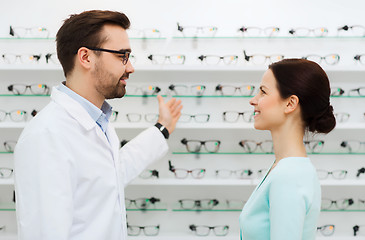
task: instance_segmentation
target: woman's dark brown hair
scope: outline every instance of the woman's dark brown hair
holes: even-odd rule
[[[295,94],[299,99],[302,118],[305,125],[305,128],[314,133],[328,133],[335,128],[336,122],[333,112],[333,108],[330,104],[330,84],[327,75],[321,67],[317,63],[303,59],[285,59],[279,62],[271,64],[269,67],[273,73],[276,79],[277,87],[282,98],[285,99]]]
[[[58,58],[63,68],[65,78],[73,70],[74,66],[75,56],[79,48],[85,46],[96,47],[100,47],[102,43],[107,39],[101,34],[103,26],[106,24],[112,24],[120,26],[127,30],[130,26],[130,22],[128,18],[125,14],[119,12],[113,11],[91,10],[93,11],[86,11],[79,14],[72,15],[67,19],[66,19],[56,35],[57,51]]]

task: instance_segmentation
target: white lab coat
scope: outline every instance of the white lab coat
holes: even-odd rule
[[[92,119],[86,110],[76,101],[53,87],[50,103],[26,126],[19,139],[14,154],[16,202],[19,240],[117,240],[126,239],[127,233],[124,188],[128,182],[139,175],[147,165],[164,156],[168,149],[167,142],[157,128],[153,126],[143,132],[119,150],[119,141],[114,128],[109,124],[107,130],[110,143],[98,125]]]

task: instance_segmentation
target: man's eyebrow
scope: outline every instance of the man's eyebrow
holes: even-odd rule
[[[125,49],[121,49],[117,51],[124,52],[131,52],[133,51],[129,48]]]

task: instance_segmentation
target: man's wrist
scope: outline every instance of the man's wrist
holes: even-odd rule
[[[166,140],[167,139],[169,138],[169,132],[166,127],[161,124],[162,123],[157,122],[155,125],[156,128],[157,126],[157,130],[158,128],[161,133],[162,133]]]

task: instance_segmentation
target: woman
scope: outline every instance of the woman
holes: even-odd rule
[[[317,133],[328,133],[335,127],[336,123],[332,107],[330,103],[330,87],[327,75],[318,64],[304,59],[286,59],[269,66],[262,79],[259,92],[250,100],[250,104],[254,106],[255,118],[254,128],[261,130],[270,130],[274,146],[275,160],[268,172],[261,182],[256,188],[245,205],[240,216],[241,240],[314,240],[321,203],[321,190],[316,171],[306,153],[306,149],[303,140],[306,131]]]

